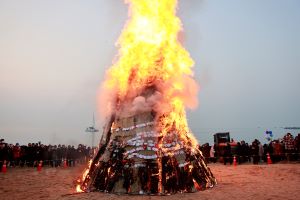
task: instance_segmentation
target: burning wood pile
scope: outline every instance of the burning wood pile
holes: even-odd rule
[[[188,127],[185,111],[185,107],[192,108],[196,107],[197,101],[197,85],[192,78],[193,75],[191,69],[193,62],[188,53],[181,45],[178,39],[182,24],[176,14],[177,0],[129,0],[130,10],[130,18],[118,42],[120,48],[117,60],[107,73],[107,79],[104,84],[102,96],[104,114],[109,117],[99,145],[99,150],[89,165],[77,187],[77,191],[100,191],[114,193],[145,194],[167,194],[179,192],[192,192],[212,187],[217,183],[206,164],[201,152],[197,149],[198,144]]]

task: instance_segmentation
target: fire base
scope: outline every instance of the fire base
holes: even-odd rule
[[[155,131],[154,113],[146,112],[130,117],[121,118],[113,116],[107,126],[101,139],[99,151],[95,156],[90,166],[89,171],[80,184],[80,189],[84,191],[97,191],[120,194],[154,194],[159,195],[170,194],[178,192],[193,192],[210,188],[216,185],[216,180],[210,170],[207,166],[200,150],[196,148],[192,148],[187,142],[182,140],[175,132],[170,133],[166,136],[162,136]]]

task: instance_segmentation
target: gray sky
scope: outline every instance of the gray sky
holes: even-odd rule
[[[92,123],[92,115],[97,109],[97,93],[106,69],[110,66],[117,50],[114,45],[127,19],[127,8],[121,0],[0,0],[0,136],[13,143],[17,142],[24,143],[41,141],[45,143],[90,143],[91,140],[83,130]],[[188,114],[190,127],[201,142],[212,142],[212,133],[219,131],[231,131],[233,137],[237,139],[244,138],[249,141],[255,138],[263,139],[263,130],[272,129],[278,137],[287,132],[279,127],[286,126],[300,126],[300,78],[300,1],[294,0],[181,0],[179,6],[179,14],[185,29],[185,46],[195,61],[195,78],[200,82],[199,107]],[[103,125],[98,119],[97,125],[100,130]]]

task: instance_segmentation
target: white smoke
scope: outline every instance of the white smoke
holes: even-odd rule
[[[152,95],[148,97],[140,96],[136,97],[132,102],[131,114],[134,114],[143,112],[147,112],[153,110],[157,110],[157,107],[158,109],[160,102],[161,104],[162,97],[161,93],[157,91],[155,91]]]

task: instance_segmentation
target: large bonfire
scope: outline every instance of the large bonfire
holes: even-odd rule
[[[130,8],[129,19],[118,41],[119,53],[115,63],[108,71],[104,87],[105,94],[100,97],[105,97],[105,114],[108,118],[99,146],[99,150],[91,161],[88,168],[83,175],[77,187],[77,191],[92,191],[96,190],[115,193],[148,194],[165,194],[177,192],[191,192],[215,186],[216,181],[206,164],[202,155],[199,150],[197,141],[189,129],[186,117],[185,107],[194,108],[197,104],[197,85],[192,77],[193,73],[191,69],[194,63],[189,54],[182,46],[178,39],[182,29],[181,21],[176,15],[177,0],[126,0]]]

